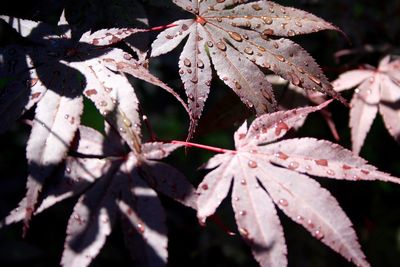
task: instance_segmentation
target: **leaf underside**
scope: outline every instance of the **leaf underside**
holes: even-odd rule
[[[192,20],[180,20],[173,22],[176,26],[161,32],[153,43],[151,56],[157,56],[171,51],[188,36],[188,39],[180,56],[179,65],[181,78],[186,91],[191,117],[191,124],[188,138],[191,138],[201,114],[210,89],[211,74],[208,56],[211,60],[218,75],[240,98],[247,106],[254,109],[258,115],[276,110],[276,103],[271,85],[259,67],[272,71],[281,76],[295,85],[308,90],[319,91],[344,101],[333,88],[312,57],[301,47],[285,37],[311,33],[323,30],[338,30],[335,26],[307,12],[293,8],[284,7],[269,1],[263,1],[244,3],[248,1],[173,1],[176,5],[193,14],[196,18]]]

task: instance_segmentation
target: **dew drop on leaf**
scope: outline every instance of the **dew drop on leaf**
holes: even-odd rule
[[[281,132],[284,131],[288,131],[289,129],[288,125],[282,121],[279,121],[275,126],[275,135],[277,136],[281,135]]]
[[[308,77],[311,81],[319,85],[321,85],[321,81],[316,77],[310,74],[309,73]]]
[[[239,228],[239,231],[241,235],[247,238],[249,235],[249,233],[247,229],[245,228]]]
[[[317,165],[324,166],[324,167],[328,166],[328,161],[325,159],[318,159],[320,160],[315,160],[315,162]]]
[[[143,224],[142,223],[138,223],[136,226],[139,233],[143,234],[145,230],[145,228]]]
[[[241,42],[243,40],[242,36],[238,33],[237,32],[233,32],[229,31],[228,33],[231,38],[238,42]]]
[[[324,236],[324,235],[320,230],[316,230],[314,233],[314,237],[319,240],[323,238]]]
[[[290,163],[288,167],[289,169],[294,170],[298,168],[299,167],[299,163],[295,161],[294,161],[290,162]]]
[[[253,53],[253,49],[251,47],[247,47],[244,49],[244,53],[249,54],[247,55],[252,55]]]
[[[274,156],[283,160],[287,160],[285,159],[289,158],[289,156],[282,152],[276,152],[274,155]]]
[[[191,63],[189,59],[185,58],[183,62],[186,67],[190,67],[191,65]]]
[[[249,161],[248,162],[248,166],[251,168],[255,168],[259,165],[256,164],[258,163],[252,160],[251,160]]]
[[[223,51],[227,50],[226,49],[226,44],[224,42],[220,41],[219,42],[218,41],[216,45],[217,47],[217,48]]]
[[[287,207],[289,203],[288,202],[286,199],[281,199],[278,201],[279,205],[280,205],[284,207]]]
[[[281,55],[275,55],[276,59],[282,62],[285,62],[285,57]]]
[[[327,174],[331,176],[335,175],[334,171],[330,169],[327,171]]]
[[[259,11],[262,10],[262,7],[259,6],[259,4],[252,4],[251,6],[255,11]]]

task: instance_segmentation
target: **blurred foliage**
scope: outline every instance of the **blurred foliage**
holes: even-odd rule
[[[294,39],[313,55],[331,79],[347,69],[363,64],[375,65],[385,54],[400,54],[400,1],[350,0],[281,0],[280,4],[292,6],[309,11],[339,26],[346,34],[348,38],[337,33],[324,32]],[[321,184],[332,192],[353,223],[365,253],[373,266],[399,267],[400,257],[400,186],[375,182],[360,182],[356,183],[318,179]],[[16,0],[12,1],[4,0],[0,5],[0,14],[9,15],[54,23],[65,7],[69,22],[79,29],[85,30],[117,26],[165,25],[185,15],[169,1],[163,0],[122,1],[116,0]],[[168,212],[169,242],[169,266],[219,266],[257,266],[249,249],[238,236],[229,236],[224,229],[236,230],[231,208],[227,200],[220,206],[216,220],[209,220],[205,228],[200,227],[193,212],[167,199],[161,198]],[[58,266],[61,257],[67,220],[76,199],[64,202],[34,218],[27,237],[21,238],[21,225],[14,225],[0,230],[0,266]],[[32,117],[28,112],[10,131],[0,137],[0,152],[0,217],[4,217],[24,195],[26,176],[25,146],[30,127],[23,121]],[[233,131],[245,117],[252,116],[222,82],[214,81],[212,86],[219,88],[212,91],[194,141],[210,145],[231,148]],[[142,113],[147,115],[149,124],[160,140],[185,139],[188,119],[180,105],[169,95],[159,89],[139,81],[132,80],[140,100]],[[289,266],[304,267],[316,266],[320,267],[353,266],[338,255],[313,238],[299,226],[280,214],[283,224],[288,247]],[[383,171],[400,177],[400,147],[388,134],[379,115],[371,130],[361,153],[363,157]],[[118,228],[113,231],[101,253],[91,266],[133,266],[124,245],[121,232]],[[193,184],[197,185],[204,175],[204,171],[194,171],[213,154],[195,149],[182,149],[167,160],[186,174]],[[150,61],[151,71],[183,95],[183,91],[178,74],[178,50]],[[296,135],[334,140],[320,114],[313,114]],[[339,143],[350,149],[350,136],[348,126],[348,110],[342,105],[334,102],[330,108],[341,138]],[[97,129],[102,129],[103,120],[94,107],[86,101],[83,123]],[[350,99],[352,93],[345,93],[345,98]],[[153,40],[157,32],[148,37]],[[0,81],[0,87],[7,81]],[[146,14],[149,21],[143,20]]]

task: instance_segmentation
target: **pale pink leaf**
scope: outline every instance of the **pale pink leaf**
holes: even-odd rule
[[[368,164],[365,160],[346,149],[336,144],[323,140],[319,140],[312,138],[301,138],[299,139],[290,139],[267,145],[258,148],[256,156],[269,157],[271,162],[273,163],[295,171],[315,176],[326,177],[335,179],[356,181],[361,180],[369,180],[367,181],[378,180],[396,183],[400,183],[400,179],[392,177],[388,174],[379,171],[373,166]]]
[[[71,142],[80,123],[80,116],[83,110],[83,102],[81,97],[72,98],[58,94],[52,90],[48,90],[42,100],[38,104],[30,137],[27,146],[27,157],[29,165],[29,177],[28,177],[26,198],[27,200],[25,224],[25,230],[28,225],[30,218],[35,209],[35,206],[44,181],[50,175],[53,170],[65,157]]]
[[[232,160],[231,162],[232,157],[228,155],[218,155],[212,158],[208,161],[209,167],[216,168],[207,174],[199,185],[197,189],[198,198],[197,203],[197,216],[200,222],[205,222],[206,218],[214,214],[217,208],[225,197],[226,197],[230,188],[234,173],[234,166]],[[217,159],[217,166],[212,165],[215,159]]]
[[[101,60],[105,60],[109,58],[116,57],[120,54],[126,54],[121,50],[117,49],[113,49],[105,52],[100,58],[100,63],[98,58],[89,59],[78,65],[76,67],[86,74],[87,83],[84,92],[85,96],[92,100],[101,113],[112,126],[123,138],[132,149],[134,149],[133,141],[136,135],[140,137],[140,120],[138,112],[138,100],[131,84],[123,74],[116,73],[111,70],[101,63]]]
[[[388,131],[398,143],[400,140],[400,90],[399,85],[395,84],[390,78],[386,77],[383,82],[381,86],[381,97],[379,105],[379,111],[383,118],[386,127]]]
[[[391,57],[387,54],[380,62],[377,69],[361,70],[352,70],[341,74],[337,80],[333,82],[336,91],[346,90],[360,83],[362,83],[356,89],[351,102],[350,119],[349,124],[351,128],[353,152],[359,153],[378,110],[382,115],[386,127],[395,140],[399,142],[399,137],[400,129],[398,126],[399,111],[398,98],[400,97],[398,92],[400,87],[400,61],[396,60],[390,61]]]
[[[341,74],[336,80],[332,82],[334,89],[335,90],[339,92],[345,90],[350,89],[360,84],[365,80],[372,76],[374,72],[373,70],[352,70]]]
[[[155,57],[169,52],[179,45],[180,42],[190,33],[189,28],[194,22],[191,18],[186,20],[181,20],[173,22],[176,26],[167,29],[159,34],[156,39],[152,44],[151,57]]]
[[[281,210],[294,221],[300,224],[308,230],[314,237],[333,249],[344,257],[358,266],[369,266],[357,240],[356,234],[352,227],[352,224],[335,199],[328,191],[320,187],[318,183],[306,176],[298,173],[271,165],[267,168],[261,165],[252,171],[266,189],[271,197]]]
[[[245,163],[243,169],[243,163],[237,159],[235,163],[239,166],[236,170],[232,193],[232,206],[235,213],[235,217],[239,232],[242,236],[252,248],[253,255],[262,267],[287,266],[287,261],[286,257],[287,251],[282,227],[273,203],[268,195],[260,186],[255,178],[250,176],[246,169],[247,161]]]
[[[378,109],[378,104],[380,100],[380,82],[375,80],[367,80],[362,83],[359,87],[359,92],[356,92],[353,97],[351,102],[350,119],[349,124],[351,128],[352,148],[355,154],[359,154],[360,151],[368,132],[377,113]],[[377,74],[377,79],[380,78]]]
[[[232,202],[240,233],[253,249],[253,254],[262,266],[286,266],[285,249],[282,230],[278,220],[274,219],[274,207],[265,206],[265,202],[271,197],[276,204],[291,218],[296,222],[302,225],[316,238],[358,266],[369,266],[361,249],[354,230],[349,219],[342,210],[336,200],[324,189],[307,175],[319,176],[341,180],[378,180],[387,182],[400,183],[400,179],[381,172],[361,158],[340,146],[327,141],[310,138],[292,139],[274,142],[277,138],[275,133],[268,135],[268,131],[277,129],[270,126],[285,123],[286,127],[281,127],[285,133],[295,124],[296,120],[327,105],[330,101],[324,103],[317,107],[300,108],[284,112],[278,112],[261,116],[252,122],[248,130],[245,122],[234,135],[236,151],[229,150],[210,159],[204,168],[214,168],[198,186],[198,217],[202,223],[206,217],[214,213],[219,204],[227,195],[232,179],[234,179]],[[276,238],[276,247],[268,246],[270,238]],[[270,221],[269,233],[265,230],[267,226],[260,223],[264,220]],[[256,249],[262,244],[261,248],[270,248],[269,252]],[[265,127],[262,132],[261,126]],[[284,135],[279,133],[279,137]]]

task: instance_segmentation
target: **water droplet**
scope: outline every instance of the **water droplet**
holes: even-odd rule
[[[311,169],[312,169],[310,165],[306,165],[305,168],[307,171],[311,171]]]
[[[297,86],[301,83],[300,79],[295,73],[291,73],[292,81],[293,85]]]
[[[239,90],[243,87],[238,83],[240,82],[238,82],[235,80],[233,81],[236,89]]]
[[[251,168],[256,168],[258,166],[256,161],[251,160],[249,161],[248,162],[248,166]]]
[[[185,58],[183,62],[186,67],[190,67],[191,65],[191,63],[189,59]]]
[[[71,173],[71,169],[68,167],[67,166],[66,171],[68,174]]]
[[[321,81],[316,77],[310,74],[309,73],[308,77],[311,81],[319,85],[321,85]]]
[[[238,213],[242,216],[244,216],[248,213],[244,210],[243,210]]]
[[[204,68],[204,64],[202,60],[198,59],[200,60],[197,62],[197,67],[200,68]]]
[[[238,42],[241,42],[243,40],[242,36],[238,33],[237,32],[233,32],[229,31],[228,33],[231,38]]]
[[[275,126],[275,135],[277,136],[281,135],[282,131],[286,131],[285,132],[289,130],[289,126],[285,123],[283,121],[279,121]]]
[[[286,199],[279,199],[278,203],[280,203],[278,204],[284,207],[287,207],[289,203],[288,202]]]
[[[319,240],[323,238],[324,236],[324,235],[320,230],[316,230],[314,233],[314,237]]]
[[[139,233],[143,234],[145,230],[145,228],[143,224],[142,223],[138,223],[136,226]]]
[[[124,117],[123,120],[124,125],[129,128],[130,126],[131,128],[132,124],[130,120],[128,118]]]
[[[251,6],[255,11],[259,11],[262,10],[262,6],[261,8],[259,4],[252,4]]]
[[[99,105],[103,107],[107,106],[107,102],[105,101],[101,101],[100,100]]]
[[[360,176],[354,175],[351,177],[355,180],[359,180],[362,178],[358,177]]]
[[[300,215],[299,214],[296,218],[297,221],[303,221],[304,219],[305,218]]]
[[[208,188],[208,184],[202,184],[201,187],[203,190],[208,190],[209,186]]]
[[[209,47],[213,47],[213,42],[211,41],[207,41],[207,46]]]
[[[247,183],[245,179],[243,179],[239,182],[243,185],[246,185]]]
[[[298,168],[299,167],[299,163],[294,161],[290,162],[290,163],[288,167],[289,169],[294,170]]]
[[[195,76],[193,78],[192,76],[191,82],[195,84],[198,83],[198,78],[199,77]]]
[[[67,114],[65,114],[64,119],[68,120],[69,119],[69,115]]]
[[[267,50],[265,48],[261,46],[257,46],[258,50],[262,52],[265,52]]]
[[[226,49],[226,44],[224,42],[220,41],[219,42],[218,41],[216,45],[217,47],[217,48],[223,51],[227,50]]]
[[[124,128],[120,127],[119,130],[121,133],[126,133],[126,130]]]
[[[311,219],[310,218],[307,222],[307,223],[310,228],[314,228],[315,226]]]
[[[95,89],[89,89],[85,91],[85,94],[89,97],[93,95],[96,95],[97,94],[97,90]]]
[[[362,173],[366,175],[368,175],[370,172],[366,170],[362,169],[364,170],[361,170]]]
[[[334,171],[330,169],[328,171],[327,169],[327,174],[331,176],[335,175]]]
[[[317,165],[324,166],[324,167],[328,166],[328,161],[325,159],[318,159],[320,160],[315,160],[315,162]]]
[[[275,55],[275,58],[280,61],[283,62],[285,62],[285,57],[281,55]]]
[[[265,24],[270,25],[274,22],[273,21],[271,17],[262,16],[261,18],[264,22]]]
[[[299,21],[295,21],[295,25],[299,27],[302,27],[303,26],[301,22]]]
[[[287,36],[294,36],[295,34],[296,33],[292,30],[289,30],[287,34],[289,35]]]
[[[241,235],[247,238],[249,235],[249,233],[247,229],[245,228],[239,228],[239,231]]]
[[[348,170],[352,169],[352,167],[348,165],[345,164],[342,166],[343,170]]]
[[[234,199],[235,201],[239,201],[241,199],[239,197],[235,197]]]
[[[283,160],[287,160],[285,159],[289,158],[289,156],[282,152],[276,152],[274,155],[274,156]]]
[[[247,55],[252,55],[253,53],[253,49],[251,47],[247,47],[244,49],[244,53],[249,54]]]

